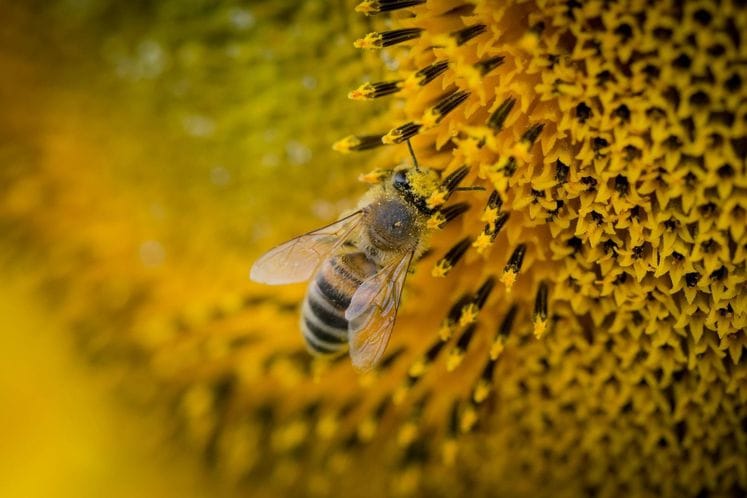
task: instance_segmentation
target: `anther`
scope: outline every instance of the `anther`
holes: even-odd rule
[[[517,166],[516,160],[514,156],[509,156],[505,162],[502,166],[500,166],[498,170],[503,172],[504,177],[509,178],[515,173]]]
[[[399,359],[406,349],[403,348],[399,348],[389,353],[383,358],[381,362],[376,369],[378,371],[384,371],[388,369],[395,363],[397,359]]]
[[[425,3],[426,0],[364,0],[355,7],[355,11],[366,15],[370,15],[402,9],[419,5]]]
[[[451,36],[455,39],[457,46],[462,45],[468,41],[485,32],[487,29],[486,25],[482,24],[476,24],[451,33]]]
[[[353,43],[356,48],[375,49],[387,47],[420,37],[423,30],[419,28],[405,28],[395,30],[380,32],[373,32],[368,34],[363,38],[357,40]]]
[[[532,126],[522,135],[522,141],[523,141],[531,145],[535,143],[536,140],[542,131],[545,125],[543,123],[539,123]]]
[[[629,192],[629,183],[627,177],[619,173],[615,178],[615,189],[622,197],[626,196]]]
[[[449,353],[449,355],[446,361],[446,369],[450,372],[456,369],[462,362],[476,329],[476,324],[473,323],[466,328],[459,337],[455,346]]]
[[[547,331],[548,313],[548,290],[546,282],[541,281],[536,296],[533,316],[534,334],[537,339],[541,339]]]
[[[559,184],[563,184],[567,182],[570,170],[570,167],[558,159],[556,162],[556,169],[555,178]]]
[[[473,65],[480,72],[481,76],[485,76],[489,72],[498,67],[504,62],[504,56],[494,56],[478,62]]]
[[[408,370],[407,376],[410,380],[409,384],[410,386],[414,385],[416,381],[424,375],[430,365],[434,362],[445,345],[445,342],[439,339],[433,344],[429,348],[425,353],[412,364]]]
[[[348,93],[348,98],[354,100],[366,100],[373,99],[393,94],[401,90],[402,88],[402,80],[393,80],[395,81],[373,82],[375,83],[369,82],[365,83],[356,89]]]
[[[384,145],[382,141],[383,140],[382,135],[371,135],[359,136],[351,135],[334,143],[332,149],[338,152],[347,153],[354,151],[361,151],[370,149]]]
[[[507,338],[511,331],[518,309],[518,305],[512,305],[498,328],[490,349],[490,357],[492,360],[496,360],[502,352]]]
[[[455,400],[452,405],[449,418],[448,431],[451,436],[456,436],[459,432],[459,412],[460,414],[459,406],[459,401]]]
[[[479,254],[481,254],[489,247],[493,244],[497,236],[509,218],[509,213],[504,212],[497,215],[493,222],[486,224],[483,230],[473,244]]]
[[[453,334],[457,326],[457,323],[461,321],[463,309],[467,307],[472,302],[473,298],[470,294],[464,294],[452,305],[446,317],[443,321],[439,329],[439,336],[442,342],[448,341]]]
[[[474,300],[475,305],[480,309],[482,308],[489,297],[495,285],[495,277],[489,276],[476,292]]]
[[[500,210],[502,206],[503,202],[498,192],[494,190],[490,195],[487,203],[479,220],[487,223],[491,225],[491,232],[493,226],[497,220]]]
[[[459,326],[466,326],[476,322],[478,314],[484,305],[493,289],[495,284],[495,278],[491,276],[484,282],[476,292],[472,300],[463,307],[459,319]]]
[[[509,98],[504,101],[499,106],[490,116],[487,121],[488,126],[497,132],[502,129],[508,115],[516,103],[516,99],[513,98]]]
[[[427,227],[430,229],[438,229],[443,228],[446,224],[455,219],[467,211],[470,207],[469,203],[463,202],[451,205],[441,209],[429,218],[427,222]]]
[[[472,429],[477,421],[477,414],[475,410],[475,406],[471,403],[466,404],[461,400],[458,399],[453,401],[448,419],[447,430],[447,439],[444,446],[442,455],[446,464],[452,465],[456,457],[457,448],[456,439],[460,434],[468,432]]]
[[[506,265],[501,280],[506,286],[506,287],[509,292],[516,279],[516,277],[520,270],[522,265],[526,249],[525,244],[519,244],[513,252]]]
[[[451,173],[445,178],[441,181],[441,188],[448,192],[452,192],[461,182],[467,175],[469,171],[470,167],[463,165],[456,170]]]
[[[487,204],[486,209],[500,210],[503,204],[503,202],[498,192],[494,190],[489,197]]]
[[[439,102],[425,112],[423,119],[423,126],[429,127],[434,126],[440,122],[441,120],[469,97],[470,92],[463,90],[455,90],[442,97]]]
[[[459,426],[461,433],[465,434],[470,432],[475,426],[477,424],[478,418],[476,407],[472,402],[467,402],[461,412],[460,420],[459,421]]]
[[[492,389],[493,383],[493,375],[496,363],[497,363],[496,359],[490,358],[486,364],[476,385],[473,391],[472,399],[477,404],[479,404],[486,400]]]
[[[419,70],[407,79],[405,86],[425,86],[447,70],[449,65],[449,60],[439,60]]]
[[[499,214],[495,221],[493,229],[491,234],[494,239],[501,230],[509,218],[509,213],[505,212]]]
[[[470,209],[470,204],[465,202],[461,203],[457,203],[440,210],[445,219],[445,224],[455,219]]]
[[[409,122],[391,130],[379,140],[384,144],[398,144],[403,142],[418,134],[423,125],[421,124],[413,122]]]
[[[447,275],[459,261],[463,256],[472,243],[471,237],[465,237],[450,249],[443,258],[438,261],[432,271],[432,276],[437,277],[443,277]]]
[[[469,166],[463,165],[443,179],[441,184],[438,189],[433,192],[429,197],[426,202],[428,208],[433,209],[437,208],[446,202],[453,191],[458,189],[458,186],[467,174],[469,171]]]

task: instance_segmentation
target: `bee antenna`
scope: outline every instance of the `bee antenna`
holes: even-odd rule
[[[463,187],[457,187],[452,190],[454,191],[483,191],[487,190],[484,187],[480,186],[467,186]]]
[[[420,171],[418,162],[415,155],[413,148],[409,139],[407,139],[407,145],[416,171]]]

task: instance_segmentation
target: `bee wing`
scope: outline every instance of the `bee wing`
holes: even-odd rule
[[[250,272],[250,279],[256,282],[274,285],[287,284],[308,280],[322,261],[333,251],[349,239],[350,234],[358,227],[362,218],[362,211],[358,211],[329,225],[290,240],[272,249],[259,258],[253,265]]]
[[[354,294],[344,316],[348,321],[349,352],[353,366],[359,371],[368,371],[379,362],[388,344],[395,321],[403,287],[413,253],[405,255],[399,260],[383,268],[373,276],[364,281]]]

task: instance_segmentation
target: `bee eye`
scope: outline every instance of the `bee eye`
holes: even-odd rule
[[[393,180],[393,184],[396,189],[402,192],[406,192],[410,190],[410,186],[405,172],[406,171],[402,170],[395,173]]]

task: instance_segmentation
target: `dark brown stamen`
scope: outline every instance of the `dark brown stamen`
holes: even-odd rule
[[[513,252],[509,260],[504,269],[504,272],[510,272],[517,273],[520,271],[523,261],[526,249],[525,244],[519,244]]]
[[[468,348],[473,336],[476,329],[476,324],[473,323],[467,327],[458,339],[456,344],[455,349],[462,353],[466,352],[467,348]]]
[[[540,320],[544,321],[547,320],[548,312],[548,289],[545,281],[540,282],[538,290],[536,295],[534,311],[534,320]]]
[[[440,212],[444,217],[444,221],[440,227],[451,221],[455,219],[462,214],[469,210],[470,206],[467,202],[453,204],[441,209]]]
[[[406,350],[403,348],[398,348],[385,356],[377,368],[377,370],[384,371],[391,367],[402,354]]]
[[[359,136],[351,135],[340,140],[333,145],[333,149],[340,152],[362,151],[372,149],[384,145],[382,141],[383,137],[382,135],[369,135]]]
[[[516,102],[516,99],[512,98],[507,98],[491,115],[487,121],[487,125],[497,132],[502,129],[506,119]]]
[[[474,300],[473,301],[479,310],[482,308],[490,295],[495,285],[496,280],[493,276],[489,276],[486,280],[480,287],[475,294]]]
[[[501,168],[505,177],[511,177],[515,173],[517,166],[516,159],[512,156],[508,158],[505,166]]]
[[[511,331],[518,310],[518,306],[514,304],[508,311],[497,331],[497,337],[507,338]]]
[[[452,323],[457,323],[460,319],[463,308],[473,302],[473,297],[469,294],[464,294],[452,305],[447,316],[447,320]]]
[[[403,142],[418,134],[422,126],[420,123],[409,122],[390,131],[381,138],[382,143],[387,144],[398,144]]]
[[[504,61],[504,56],[495,56],[478,62],[474,64],[474,67],[477,68],[481,75],[484,76],[491,71],[496,68],[500,66]]]
[[[487,29],[486,25],[482,24],[476,24],[451,33],[451,36],[455,39],[458,46],[462,45],[468,41],[472,39],[486,31]]]
[[[401,90],[402,86],[402,80],[395,80],[393,81],[375,82],[373,83],[369,82],[362,85],[355,90],[351,91],[348,95],[349,99],[357,100],[374,99],[393,94]]]
[[[355,11],[369,15],[392,11],[415,6],[425,3],[426,0],[365,0],[355,7]]]
[[[493,235],[496,236],[501,230],[509,218],[509,213],[505,212],[502,212],[498,217],[495,222],[495,225],[493,231]]]
[[[522,136],[522,140],[531,144],[535,144],[534,143],[540,134],[543,129],[545,125],[543,123],[539,123],[534,125],[527,130]]]
[[[484,233],[490,236],[490,243],[494,242],[503,227],[509,218],[509,213],[504,212],[499,214],[495,221],[494,227],[489,224],[485,224]]]
[[[441,60],[427,66],[415,73],[415,76],[420,86],[424,86],[432,81],[449,68],[449,61],[445,60]]]
[[[448,431],[453,438],[459,434],[459,400],[455,400],[452,405],[452,406],[449,418]]]
[[[445,344],[443,341],[439,340],[433,344],[425,353],[424,358],[427,364],[433,363],[438,356]]]
[[[471,239],[468,237],[466,237],[453,246],[446,254],[443,259],[453,266],[461,259],[471,244]]]
[[[441,184],[441,188],[447,192],[452,192],[461,182],[465,178],[469,171],[469,166],[464,165],[459,168],[451,173],[443,180]]]
[[[503,202],[498,192],[494,190],[490,195],[487,204],[487,209],[491,209],[500,210],[502,206]]]
[[[495,366],[498,361],[490,359],[485,366],[481,374],[481,379],[491,384]]]
[[[449,67],[449,60],[439,60],[419,70],[415,73],[415,77],[421,87],[429,83],[441,74]]]
[[[470,92],[463,90],[456,90],[447,94],[435,105],[427,112],[427,116],[431,119],[425,118],[429,121],[433,121],[433,125],[441,121],[441,120],[469,97]]]
[[[382,32],[378,33],[381,35],[381,47],[387,47],[420,37],[423,29],[417,28],[403,28],[405,29],[400,29]]]
[[[406,28],[380,32],[373,32],[368,34],[363,38],[357,40],[353,43],[356,48],[373,49],[378,49],[398,44],[407,41],[418,38],[421,34],[423,30],[419,28]]]

